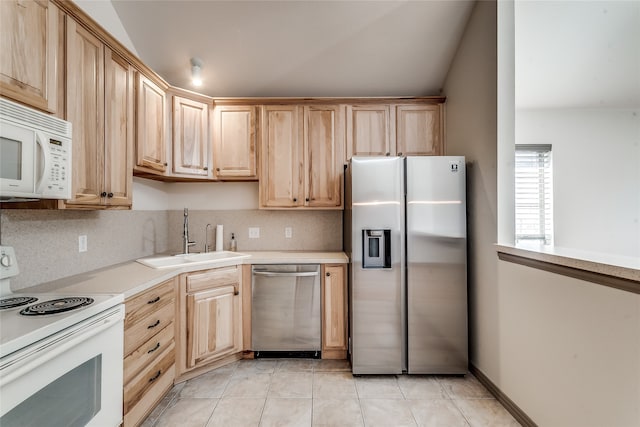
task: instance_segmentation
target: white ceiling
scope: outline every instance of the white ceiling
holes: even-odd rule
[[[439,94],[474,4],[474,0],[412,1],[148,1],[112,0],[113,5],[141,59],[171,84],[216,97],[233,96],[419,96]],[[190,81],[190,60],[193,56],[201,58],[204,84],[199,90],[192,87]]]
[[[520,108],[640,108],[640,0],[626,1],[515,1],[515,12],[516,104]]]

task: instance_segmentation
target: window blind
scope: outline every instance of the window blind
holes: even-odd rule
[[[538,241],[547,245],[552,244],[553,236],[553,210],[551,145],[516,145],[515,156],[515,234],[516,242],[527,241]]]

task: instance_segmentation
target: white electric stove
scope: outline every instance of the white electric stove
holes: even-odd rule
[[[11,293],[9,279],[19,273],[13,248],[0,245],[0,425],[64,425],[119,426],[122,420],[123,326],[124,308],[122,295],[53,293],[47,294]]]

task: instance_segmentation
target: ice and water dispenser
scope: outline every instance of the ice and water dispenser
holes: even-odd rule
[[[391,268],[391,229],[364,229],[362,234],[363,244],[363,268]]]

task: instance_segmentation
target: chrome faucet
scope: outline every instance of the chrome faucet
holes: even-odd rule
[[[188,220],[188,209],[184,207],[183,233],[183,254],[188,254],[189,252],[189,247],[193,246],[197,243],[194,241],[189,241]]]
[[[210,252],[211,249],[209,244],[208,242],[209,234],[209,230],[212,226],[211,224],[207,224],[206,226],[205,233],[205,239],[204,252],[206,253]]]

